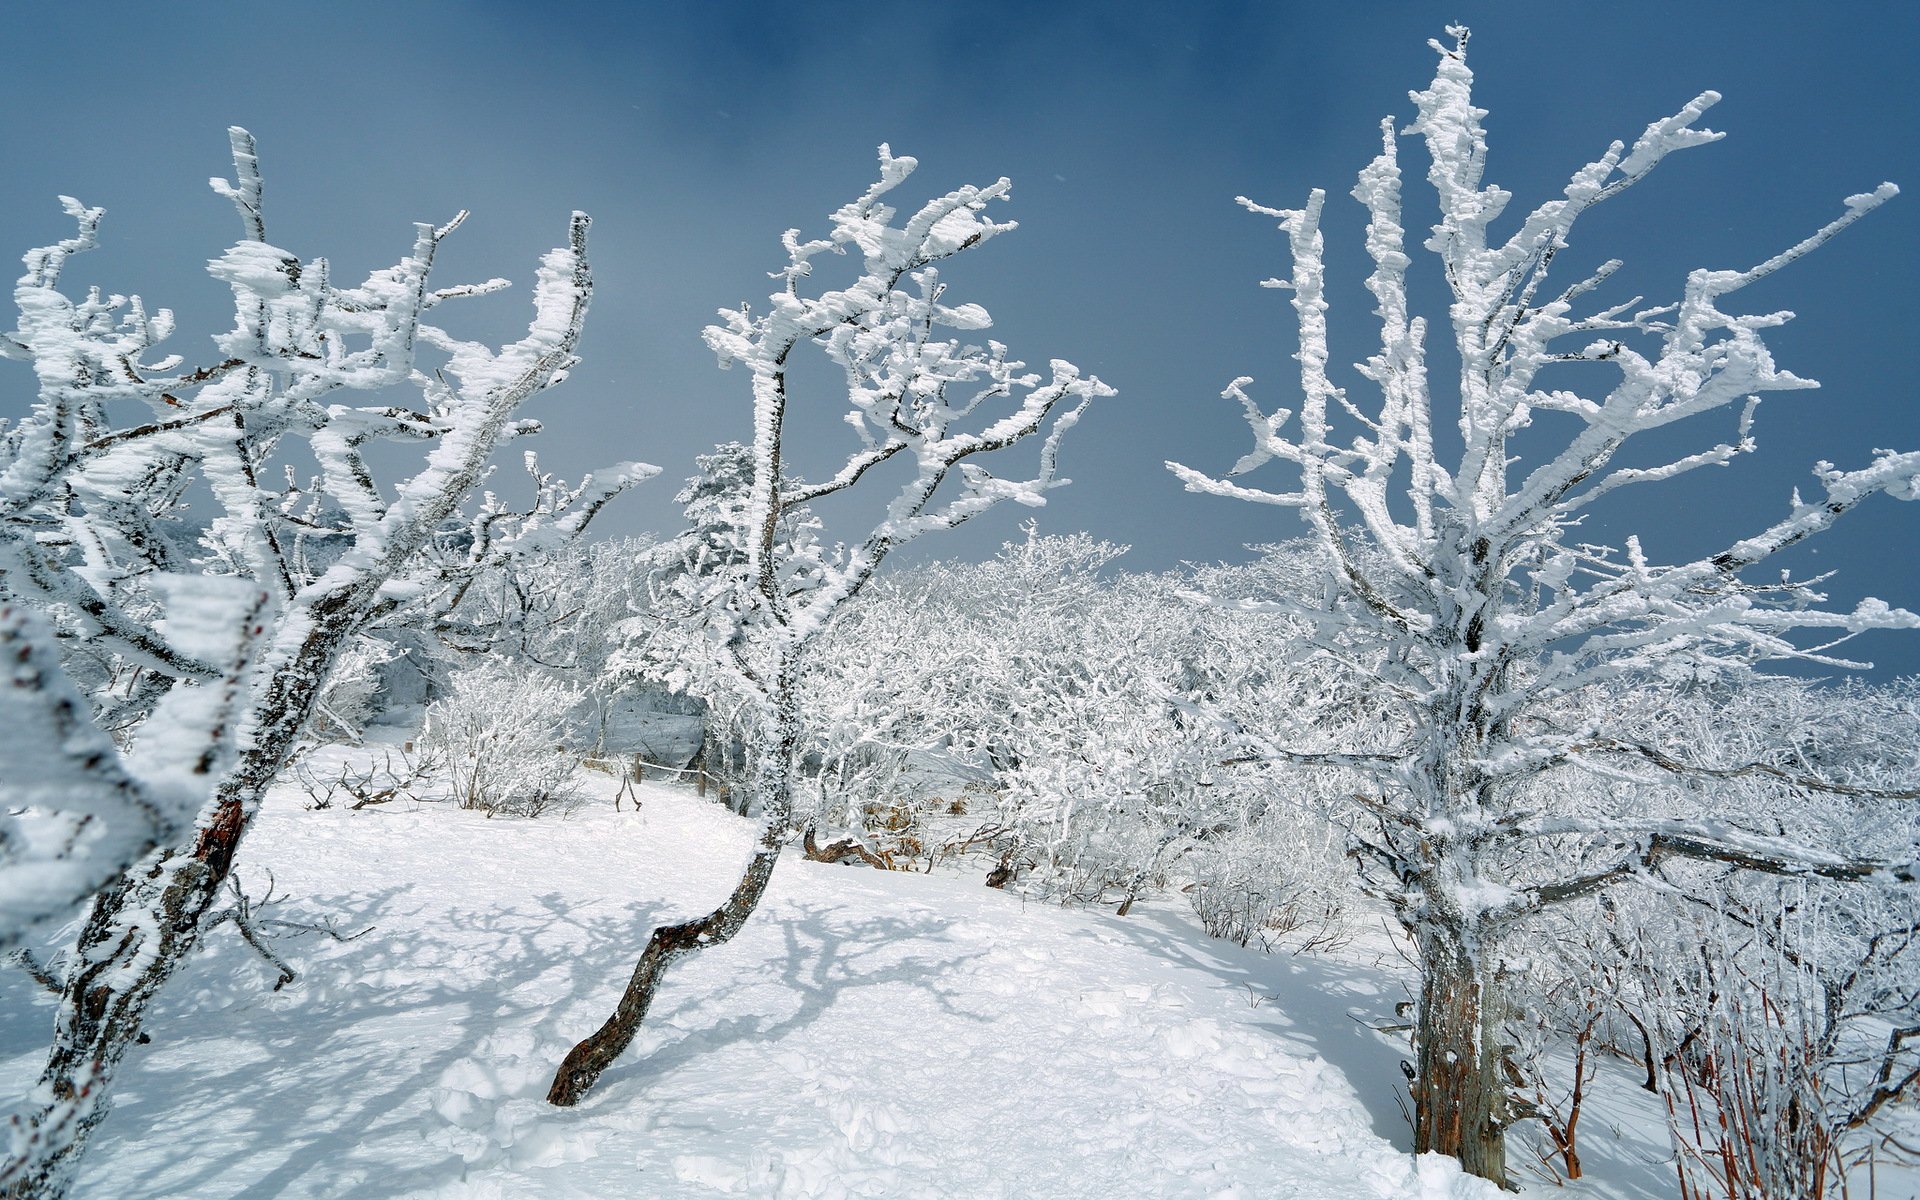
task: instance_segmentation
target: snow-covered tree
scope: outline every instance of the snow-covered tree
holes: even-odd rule
[[[939,330],[970,332],[988,328],[991,318],[978,304],[947,305],[937,263],[1014,228],[984,216],[987,205],[1008,195],[1009,182],[963,187],[927,202],[899,224],[885,199],[918,165],[880,147],[880,181],[833,214],[829,236],[802,242],[798,230],[784,235],[789,262],[774,275],[784,283],[764,312],[726,309],[705,336],[723,366],[742,365],[750,373],[754,416],[750,488],[726,516],[728,552],[711,556],[711,572],[702,579],[698,621],[723,651],[751,704],[745,723],[760,832],[742,879],[724,904],[701,918],[654,928],[616,1011],[602,1028],[576,1046],[556,1072],[548,1098],[557,1105],[574,1105],[632,1040],[665,968],[682,955],[730,940],[753,911],[791,834],[791,806],[800,734],[798,688],[809,648],[894,549],[928,532],[952,528],[1005,500],[1039,506],[1054,485],[1059,440],[1091,400],[1111,390],[1058,359],[1048,375],[1028,371],[997,342],[978,344],[936,336]],[[860,443],[828,476],[811,481],[795,473],[784,452],[790,409],[790,357],[811,342],[845,378],[847,409],[841,418],[855,429]],[[870,491],[891,473],[901,480],[883,514],[858,540],[832,548],[811,537],[782,537],[783,520],[866,481]],[[973,460],[1044,432],[1038,464],[1028,479],[998,479]],[[849,286],[810,294],[801,288],[822,254],[858,254],[859,274]]]
[[[1032,803],[1023,770],[1052,771],[1061,755],[1079,756],[1071,740],[1088,726],[1066,720],[1069,700],[1124,690],[1131,647],[1114,663],[1121,636],[1097,574],[1126,549],[1088,536],[1042,537],[1029,524],[1026,537],[1006,544],[995,558],[981,563],[935,563],[892,574],[867,592],[830,634],[803,698],[810,753],[831,770],[852,759],[865,768],[831,784],[860,783],[854,794],[830,794],[823,779],[814,816],[873,839],[883,854],[896,845],[928,847],[935,825],[947,825],[896,779],[914,752],[937,752],[957,774],[989,786],[965,805],[974,819],[962,840],[991,848],[1005,862],[1004,878],[1024,864],[1046,864],[1046,883],[1058,884],[1064,856],[1047,852],[1079,841],[1080,823],[1068,830],[1057,818],[1068,797],[1049,796],[1046,813]]]
[[[1116,741],[1141,749],[1166,727],[1167,697],[1142,683],[1136,667],[1162,643],[1152,606],[1112,602],[1098,573],[1126,549],[1085,535],[1042,537],[1029,523],[1026,535],[983,563],[936,563],[893,574],[865,592],[822,644],[821,661],[802,693],[808,760],[822,763],[808,816],[824,824],[844,825],[886,860],[901,850],[932,855],[952,840],[991,850],[1005,865],[997,880],[1029,868],[1035,890],[1094,899],[1135,871],[1111,840],[1097,853],[1087,846],[1096,814],[1106,811],[1128,825],[1121,811],[1136,799],[1117,760],[1112,774],[1095,780],[1088,772],[1110,746],[1085,751],[1075,739],[1107,732],[1101,719],[1084,719],[1110,700],[1109,722],[1128,731]],[[915,757],[937,756],[946,790],[970,781],[978,785],[960,815],[912,774]],[[1047,789],[1043,779],[1073,783],[1076,794]],[[1103,807],[1080,792],[1100,791],[1114,803]]]
[[[737,670],[729,644],[733,636],[733,618],[709,606],[716,593],[747,587],[750,555],[745,507],[752,493],[753,449],[739,442],[727,442],[696,458],[696,473],[675,497],[686,522],[680,533],[654,547],[645,559],[644,602],[635,599],[630,606],[640,611],[618,626],[619,648],[612,661],[618,679],[637,679],[698,701],[705,708],[706,728],[697,760],[703,788],[708,780],[729,788],[737,784],[734,746],[747,740],[751,689]],[[776,556],[791,574],[816,559],[819,521],[802,505],[780,514],[775,532]]]
[[[1411,313],[1394,125],[1352,194],[1366,206],[1380,349],[1357,368],[1378,397],[1364,404],[1331,379],[1319,190],[1297,211],[1245,206],[1279,220],[1293,251],[1289,288],[1298,320],[1301,396],[1295,433],[1282,433],[1293,411],[1262,412],[1237,379],[1225,393],[1244,407],[1255,441],[1232,475],[1281,459],[1298,472],[1297,489],[1272,492],[1169,463],[1190,490],[1297,509],[1334,566],[1322,597],[1293,609],[1312,621],[1326,653],[1368,668],[1394,699],[1396,746],[1304,751],[1282,733],[1254,740],[1261,755],[1364,771],[1375,782],[1357,798],[1373,828],[1358,844],[1419,947],[1424,974],[1417,1021],[1416,1147],[1457,1156],[1473,1174],[1504,1178],[1503,1129],[1516,1117],[1503,1088],[1502,937],[1532,912],[1593,893],[1666,857],[1698,857],[1777,874],[1864,878],[1889,866],[1724,818],[1688,821],[1622,811],[1563,814],[1537,810],[1526,782],[1562,765],[1619,775],[1682,773],[1704,780],[1772,770],[1809,789],[1827,785],[1812,773],[1741,761],[1699,761],[1622,737],[1572,700],[1619,679],[1784,657],[1838,664],[1831,647],[1859,631],[1920,625],[1914,615],[1872,600],[1835,612],[1808,582],[1756,579],[1749,570],[1819,533],[1873,494],[1920,495],[1920,454],[1881,452],[1857,470],[1817,467],[1818,492],[1752,534],[1693,561],[1661,566],[1630,538],[1623,553],[1585,543],[1577,528],[1597,500],[1731,460],[1752,448],[1751,422],[1758,395],[1813,385],[1775,366],[1762,337],[1788,314],[1732,314],[1722,306],[1742,288],[1813,250],[1896,192],[1891,185],[1848,199],[1842,217],[1749,270],[1693,270],[1677,302],[1644,308],[1637,299],[1584,309],[1617,262],[1557,291],[1546,286],[1580,215],[1633,186],[1670,154],[1718,138],[1695,124],[1717,97],[1710,91],[1575,173],[1562,196],[1535,207],[1503,238],[1492,232],[1511,195],[1482,181],[1488,146],[1465,57],[1466,30],[1452,28],[1431,87],[1414,95],[1440,218],[1423,245],[1441,261],[1460,373],[1447,385],[1428,372],[1426,320]],[[1650,467],[1615,461],[1641,435],[1732,408],[1731,439]],[[1540,861],[1564,862],[1569,842],[1587,867],[1575,875],[1540,873]],[[1530,453],[1556,427],[1565,437],[1538,459],[1516,458],[1520,430]],[[1458,451],[1446,455],[1434,423],[1457,413]]]
[[[358,633],[444,586],[443,562],[424,552],[484,474],[495,447],[538,428],[516,411],[567,373],[590,295],[585,215],[574,214],[567,242],[542,259],[527,336],[497,350],[455,337],[427,319],[445,301],[504,288],[505,282],[435,289],[429,279],[440,243],[463,221],[416,226],[409,254],[355,286],[335,285],[325,259],[304,258],[267,241],[260,174],[251,136],[230,131],[236,178],[212,183],[239,210],[244,236],[208,266],[234,293],[234,328],[215,338],[218,360],[197,370],[150,354],[173,327],[172,314],[96,289],[75,300],[58,288],[69,257],[93,246],[101,211],[65,200],[77,237],[31,253],[15,291],[19,326],[0,339],[0,355],[30,364],[40,390],[29,414],[0,437],[0,561],[8,607],[6,709],[10,732],[4,747],[4,808],[27,810],[2,832],[0,892],[12,898],[56,858],[61,889],[27,917],[53,916],[89,887],[99,887],[71,955],[49,1058],[0,1178],[7,1196],[64,1195],[91,1130],[107,1115],[109,1087],[152,999],[196,946],[265,789],[293,753],[334,667]],[[630,463],[578,491],[556,521],[576,533],[607,496],[651,471]],[[374,446],[424,445],[424,461],[410,474],[376,483]],[[133,740],[122,759],[102,727]]]

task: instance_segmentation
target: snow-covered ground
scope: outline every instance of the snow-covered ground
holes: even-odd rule
[[[669,977],[635,1046],[577,1110],[553,1110],[542,1099],[555,1063],[608,1013],[650,925],[716,903],[745,857],[749,825],[676,786],[644,785],[641,810],[616,812],[604,797],[567,819],[493,820],[436,803],[309,811],[298,787],[276,789],[250,840],[242,873],[254,891],[271,875],[293,899],[269,915],[372,930],[345,944],[310,935],[277,943],[301,976],[284,990],[227,928],[169,991],[121,1080],[118,1104],[86,1162],[80,1196],[135,1197],[995,1197],[1480,1198],[1501,1194],[1437,1158],[1413,1159],[1394,1099],[1403,1049],[1359,1022],[1391,1015],[1405,972],[1385,949],[1314,957],[1265,956],[1207,938],[1174,903],[1146,904],[1127,918],[1030,904],[967,879],[827,866],[787,857],[759,914],[733,943],[683,962]],[[1586,1154],[1603,1183],[1541,1194],[1650,1198],[1672,1191],[1644,1113],[1611,1148],[1595,1128]],[[0,981],[0,1082],[18,1096],[36,1069],[51,1011],[19,971]]]

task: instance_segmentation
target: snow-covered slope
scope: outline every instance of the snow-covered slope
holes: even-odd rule
[[[598,802],[568,819],[493,820],[440,805],[307,812],[298,788],[276,791],[249,844],[243,875],[257,892],[269,871],[293,900],[268,915],[372,930],[348,944],[311,936],[278,943],[302,976],[284,991],[229,931],[172,988],[124,1078],[119,1103],[86,1163],[80,1195],[117,1197],[703,1197],[707,1196],[1488,1198],[1500,1194],[1434,1157],[1419,1161],[1389,1143],[1395,1049],[1345,1016],[1349,1000],[1391,1011],[1385,972],[1253,956],[1200,936],[1180,914],[1146,908],[1125,919],[1032,905],[966,880],[783,861],[762,911],[735,942],[686,962],[669,977],[640,1041],[578,1110],[553,1110],[541,1099],[558,1058],[607,1014],[650,924],[718,901],[746,853],[747,825],[678,788],[647,786],[638,814]],[[30,1081],[50,1013],[18,971],[0,983],[0,1051],[12,1095]],[[1379,1093],[1363,1105],[1348,1073]]]

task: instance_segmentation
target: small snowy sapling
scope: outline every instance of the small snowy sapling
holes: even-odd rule
[[[766,310],[724,310],[705,336],[723,366],[741,365],[750,376],[755,432],[745,496],[728,510],[730,553],[714,556],[693,620],[715,643],[751,704],[743,720],[761,829],[742,879],[724,904],[700,918],[654,928],[612,1018],[572,1050],[556,1073],[547,1099],[558,1106],[575,1105],[632,1040],[663,973],[675,958],[731,939],[757,906],[791,831],[793,780],[800,737],[797,691],[809,648],[894,549],[930,532],[954,527],[1006,500],[1037,507],[1055,485],[1059,440],[1091,400],[1112,390],[1058,359],[1047,374],[1029,371],[997,341],[980,344],[935,336],[938,330],[970,332],[988,328],[991,318],[978,304],[948,305],[936,264],[1014,228],[985,217],[986,206],[1007,196],[1009,181],[957,189],[924,204],[899,224],[884,198],[906,180],[918,164],[880,147],[880,181],[833,214],[830,234],[806,242],[793,230],[783,237],[788,259]],[[789,392],[790,356],[809,343],[824,353],[846,382],[844,422],[853,427],[859,443],[830,475],[812,482],[791,475],[784,451],[787,420],[806,411]],[[780,536],[789,517],[866,481],[860,492],[878,491],[890,475],[898,482],[882,518],[854,542],[834,548],[814,539]],[[1034,474],[1024,479],[998,479],[974,460],[1037,435],[1042,441]],[[802,288],[821,254],[856,254],[860,272],[849,286],[810,294]]]

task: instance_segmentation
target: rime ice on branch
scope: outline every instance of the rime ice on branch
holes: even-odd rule
[[[1330,379],[1320,191],[1296,211],[1240,203],[1280,222],[1292,250],[1292,273],[1267,285],[1292,291],[1299,332],[1300,411],[1263,412],[1238,378],[1224,393],[1243,407],[1255,442],[1232,476],[1280,459],[1298,473],[1294,491],[1269,491],[1168,463],[1190,490],[1297,509],[1335,566],[1322,604],[1301,606],[1327,653],[1369,663],[1397,699],[1406,739],[1395,752],[1304,753],[1252,735],[1258,754],[1366,770],[1380,793],[1359,798],[1376,830],[1356,846],[1421,946],[1426,974],[1420,1012],[1417,1145],[1460,1156],[1471,1172],[1502,1178],[1501,1131],[1514,1117],[1502,1093],[1496,944],[1501,930],[1543,905],[1588,894],[1666,854],[1705,856],[1758,869],[1864,878],[1879,865],[1727,826],[1535,818],[1518,803],[1524,781],[1567,763],[1602,771],[1726,769],[1647,754],[1595,727],[1558,720],[1563,703],[1605,684],[1685,663],[1705,669],[1784,657],[1846,666],[1831,650],[1860,631],[1920,625],[1915,615],[1869,599],[1850,611],[1830,611],[1809,582],[1749,580],[1745,570],[1818,533],[1876,492],[1912,500],[1920,490],[1920,454],[1881,452],[1856,470],[1817,466],[1818,491],[1754,534],[1689,563],[1656,565],[1631,538],[1624,553],[1579,542],[1573,532],[1588,507],[1613,492],[1724,463],[1749,450],[1758,395],[1814,385],[1775,366],[1761,335],[1791,314],[1734,314],[1722,308],[1737,291],[1819,246],[1897,192],[1890,183],[1846,201],[1841,215],[1794,246],[1746,270],[1693,270],[1677,302],[1593,304],[1617,261],[1565,287],[1546,281],[1580,216],[1631,187],[1674,152],[1718,140],[1695,123],[1719,97],[1709,91],[1574,173],[1562,196],[1536,207],[1503,239],[1492,232],[1512,196],[1482,179],[1488,148],[1465,59],[1466,31],[1455,27],[1408,133],[1423,139],[1441,218],[1423,244],[1442,264],[1460,373],[1451,387],[1428,372],[1425,319],[1411,314],[1394,126],[1384,121],[1382,151],[1361,173],[1352,195],[1365,205],[1380,349],[1357,367],[1378,398],[1364,405]],[[1732,438],[1653,467],[1616,466],[1615,456],[1636,436],[1730,409]],[[1588,870],[1538,887],[1509,877],[1513,855],[1548,835],[1589,834]],[[1564,425],[1561,447],[1530,466],[1513,458],[1508,441],[1522,427]],[[1443,464],[1434,440],[1435,390],[1457,407],[1460,453]],[[1607,367],[1611,386],[1575,392],[1569,363]],[[1801,630],[1825,636],[1809,646],[1791,640]]]
[[[789,262],[772,276],[784,282],[763,313],[727,309],[705,335],[724,367],[739,363],[751,376],[754,422],[748,491],[737,503],[702,509],[727,515],[722,528],[696,527],[679,547],[681,562],[705,564],[705,578],[683,572],[680,582],[723,665],[735,676],[752,710],[744,721],[762,830],[745,874],[727,902],[704,918],[654,929],[616,1012],[601,1029],[575,1047],[556,1074],[548,1099],[559,1106],[575,1104],[633,1038],[663,972],[676,957],[730,939],[752,912],[790,835],[792,774],[799,737],[796,686],[808,648],[894,549],[928,532],[956,526],[1005,500],[1039,506],[1056,479],[1058,441],[1091,400],[1112,390],[1056,359],[1047,374],[1029,371],[995,340],[984,346],[936,336],[937,330],[977,331],[991,324],[978,304],[947,305],[936,264],[1013,228],[983,215],[988,204],[1006,198],[1010,183],[963,187],[928,202],[899,224],[884,197],[909,177],[917,163],[880,147],[880,181],[832,215],[829,236],[803,242],[795,229],[783,236]],[[856,431],[858,446],[828,477],[812,481],[787,475],[782,442],[790,407],[789,358],[807,342],[817,346],[845,377],[847,409],[842,419]],[[867,481],[867,492],[889,473],[904,475],[878,524],[843,547],[830,550],[812,535],[808,506]],[[1044,431],[1036,471],[1027,480],[1000,479],[973,461]],[[819,255],[857,253],[861,273],[849,287],[809,295],[801,289]]]
[[[497,350],[457,338],[425,318],[444,301],[505,287],[505,282],[436,289],[429,280],[440,243],[463,221],[415,226],[410,254],[354,286],[336,286],[325,259],[307,259],[267,242],[259,167],[250,135],[231,130],[235,179],[211,182],[240,212],[244,238],[208,265],[234,294],[234,328],[215,338],[219,359],[196,370],[149,356],[174,325],[171,313],[95,289],[76,301],[58,289],[68,259],[94,245],[101,212],[64,199],[77,236],[30,253],[15,293],[20,325],[0,339],[0,355],[31,364],[40,386],[31,414],[0,436],[0,562],[8,611],[0,626],[9,659],[0,708],[10,727],[47,735],[5,741],[5,805],[26,807],[0,830],[0,942],[99,888],[68,972],[50,1059],[0,1179],[7,1196],[64,1195],[89,1132],[106,1116],[110,1081],[153,996],[191,952],[264,790],[293,751],[334,666],[359,632],[457,586],[460,565],[430,551],[502,443],[538,428],[515,417],[520,404],[561,380],[570,366],[590,292],[584,214],[573,215],[567,243],[542,258],[527,336]],[[549,531],[570,537],[612,494],[652,471],[629,463],[593,483],[545,496]],[[414,473],[378,483],[368,448],[376,443],[419,443],[426,453]],[[190,488],[211,493],[211,522],[187,507]],[[285,450],[302,442],[311,451],[312,470]],[[48,880],[35,905],[14,902]],[[135,743],[122,758],[108,731]]]

